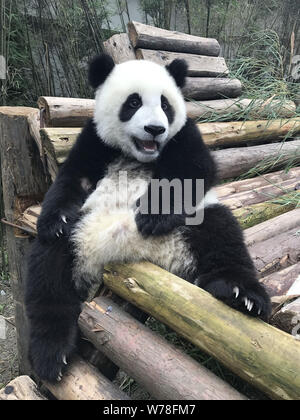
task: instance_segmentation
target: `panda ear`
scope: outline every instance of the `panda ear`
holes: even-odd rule
[[[113,69],[115,65],[112,59],[109,55],[105,54],[101,54],[93,59],[89,67],[89,82],[91,86],[95,89],[99,87],[102,83],[103,84],[106,79]]]
[[[181,88],[184,87],[187,75],[188,70],[188,66],[185,60],[180,59],[176,59],[173,61],[168,65],[166,67],[167,70],[174,79],[175,79],[177,86]]]

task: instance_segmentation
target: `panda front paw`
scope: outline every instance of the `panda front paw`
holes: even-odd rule
[[[37,376],[43,381],[51,383],[60,382],[67,368],[69,359],[75,350],[75,346],[70,343],[63,345],[56,343],[47,343],[42,340],[35,340],[31,342],[29,350],[29,359],[33,369]]]
[[[208,292],[231,307],[250,316],[259,317],[265,321],[268,321],[271,313],[271,302],[269,297],[263,286],[259,282],[254,282],[250,285],[239,284],[226,280],[220,279],[209,282],[203,289]]]
[[[39,238],[42,242],[47,243],[51,243],[63,236],[68,237],[77,219],[77,213],[73,211],[67,210],[60,210],[52,213],[42,214],[38,220],[37,229]]]
[[[160,236],[165,235],[169,233],[178,227],[184,225],[185,221],[184,217],[181,215],[160,215],[142,214],[139,212],[137,212],[135,219],[139,231],[144,237],[153,236]]]

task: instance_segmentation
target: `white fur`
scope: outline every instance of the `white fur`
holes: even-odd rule
[[[107,173],[103,180],[99,182],[97,189],[89,196],[82,209],[83,215],[73,235],[72,239],[75,246],[76,255],[74,273],[74,280],[78,287],[83,278],[94,281],[100,281],[103,265],[114,262],[138,262],[146,260],[154,263],[177,275],[187,270],[193,271],[193,258],[180,228],[165,236],[144,238],[138,231],[135,221],[135,203],[146,191],[152,176],[151,171],[145,170],[144,166],[138,162],[129,163],[124,158],[119,161],[109,166]],[[210,190],[202,202],[202,207],[208,207],[218,202],[214,192]],[[124,175],[124,182],[121,180]]]
[[[144,127],[148,125],[155,125],[164,127],[166,131],[155,139],[163,146],[186,124],[186,108],[183,96],[174,79],[164,67],[152,62],[144,60],[135,60],[116,65],[104,83],[96,92],[96,104],[94,118],[98,135],[107,143],[114,147],[121,148],[125,154],[132,156],[142,162],[148,162],[154,160],[158,157],[158,152],[148,155],[144,154],[135,147],[132,137],[136,137],[142,140],[153,140],[153,136],[145,131]],[[122,122],[119,117],[121,108],[128,96],[134,93],[140,94],[143,105],[128,122]],[[162,94],[167,98],[175,113],[174,121],[169,125],[167,117],[161,107],[161,98]]]

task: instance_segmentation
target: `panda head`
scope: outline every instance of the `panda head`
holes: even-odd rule
[[[90,65],[89,76],[90,84],[96,91],[96,102],[94,120],[99,137],[110,146],[121,149],[123,153],[145,163],[155,161],[159,156],[167,142],[179,132],[186,123],[186,108],[180,88],[184,86],[185,79],[187,72],[187,64],[182,60],[175,60],[169,65],[164,67],[152,62],[144,60],[127,61],[116,66],[110,56],[103,54],[95,59]]]

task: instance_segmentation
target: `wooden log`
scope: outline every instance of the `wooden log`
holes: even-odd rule
[[[64,127],[81,127],[85,125],[87,119],[92,118],[94,112],[95,100],[91,99],[65,98],[55,97],[40,97],[38,100],[38,105],[42,113],[42,122],[41,120],[42,127],[55,127],[59,126]]]
[[[131,400],[126,394],[121,391],[95,368],[77,356],[76,356],[64,375],[62,381],[56,384],[44,383],[48,390],[59,400],[94,400],[98,401],[107,400]]]
[[[290,266],[277,272],[270,275],[262,278],[261,281],[265,286],[268,292],[271,297],[276,296],[280,296],[287,295],[291,293],[293,295],[300,294],[300,289],[298,280],[300,271],[300,262]]]
[[[299,176],[284,180],[274,184],[265,185],[251,190],[239,193],[234,194],[228,197],[222,197],[222,203],[226,205],[233,210],[247,206],[260,203],[269,200],[274,200],[275,198],[283,195],[283,193],[288,193],[296,190],[298,185],[300,184],[300,170],[299,172]]]
[[[299,225],[297,227],[286,232],[282,233],[264,241],[256,243],[248,248],[255,265],[261,277],[264,277],[294,264],[300,261],[300,244]]]
[[[105,284],[118,294],[167,325],[197,346],[219,360],[231,370],[270,396],[275,399],[300,399],[300,343],[296,342],[292,337],[258,320],[242,314],[230,308],[201,289],[149,263],[114,266],[107,267],[104,277]]]
[[[229,70],[223,57],[210,57],[201,55],[181,53],[172,52],[166,51],[154,50],[142,49],[138,49],[136,52],[137,59],[142,59],[152,61],[163,66],[170,64],[173,60],[178,59],[184,59],[188,66],[188,75],[192,77],[218,77],[222,76],[225,77],[229,74]]]
[[[272,120],[229,122],[201,123],[198,126],[205,139],[206,144],[210,147],[220,147],[245,144],[247,144],[250,140],[251,144],[261,142],[271,139],[279,139],[287,136],[291,137],[300,132],[300,118],[292,118],[294,119],[282,120]]]
[[[28,117],[40,111],[32,108],[2,107],[0,111],[0,146],[3,193],[5,217],[8,222],[15,223],[19,219],[26,208],[41,202],[49,186],[46,182],[42,164],[36,144],[30,133]],[[7,235],[7,249],[11,283],[15,304],[15,320],[17,332],[19,365],[21,374],[31,374],[31,369],[27,357],[28,335],[28,326],[24,303],[24,288],[26,276],[26,266],[25,262],[30,246],[30,238],[17,229],[8,228],[6,231]]]
[[[248,119],[257,119],[268,118],[272,115],[279,117],[289,118],[295,116],[296,105],[291,101],[284,101],[274,100],[264,107],[264,102],[259,100],[255,101],[250,99],[220,99],[218,100],[186,102],[187,112],[188,117],[195,119],[205,119],[218,115],[224,118],[228,115],[230,120],[237,118],[242,114],[246,114]],[[84,126],[87,120],[93,116],[95,100],[91,99],[86,99],[55,97],[43,97],[39,99],[38,103],[42,111],[42,127],[79,127]]]
[[[292,335],[300,341],[300,298],[299,298],[285,305],[278,311],[274,314],[271,320],[272,324],[276,327]]]
[[[260,203],[233,210],[233,213],[241,225],[242,229],[246,229],[250,228],[275,217],[283,214],[295,209],[297,205],[296,200],[289,200],[290,198],[294,198],[294,195],[287,194],[280,197],[281,201],[286,201],[285,205],[280,203],[275,200],[267,201],[263,203]]]
[[[252,246],[257,243],[273,238],[275,236],[293,229],[300,225],[300,209],[295,209],[272,219],[259,224],[246,230],[245,233],[245,241],[248,246]]]
[[[199,37],[178,32],[166,30],[151,26],[146,25],[139,22],[132,21],[128,23],[129,38],[134,48],[142,48],[167,51],[189,53],[211,56],[219,56],[220,52],[220,46],[217,40],[215,39]]]
[[[6,401],[27,400],[25,401],[34,400],[47,400],[38,390],[37,386],[30,377],[26,376],[21,376],[12,381],[12,382],[0,391],[0,400]]]
[[[244,400],[244,397],[205,368],[154,333],[118,307],[112,300],[101,297],[90,303],[85,304],[84,308],[79,320],[79,325],[83,334],[103,353],[147,390],[152,396],[159,400]],[[106,312],[109,307],[111,312]]]
[[[282,168],[291,160],[293,161],[295,165],[300,163],[300,140],[295,140],[287,142],[254,146],[244,148],[232,148],[224,150],[220,150],[212,152],[214,158],[218,167],[220,179],[226,179],[236,177],[246,173],[251,169],[256,168],[260,168],[260,171],[268,172]]]
[[[271,117],[277,118],[281,117],[288,118],[294,117],[296,113],[296,104],[292,101],[273,100],[266,105],[266,102],[261,100],[242,99],[236,98],[238,99],[221,99],[206,101],[191,101],[186,103],[187,107],[187,113],[190,118],[199,120],[204,119],[209,119],[218,117],[224,120],[233,121],[242,117],[249,119],[269,119]]]
[[[116,65],[130,60],[135,60],[136,58],[135,54],[134,49],[131,44],[129,39],[127,33],[120,34],[116,34],[103,43],[104,51],[112,57]]]
[[[241,82],[237,79],[222,78],[198,77],[187,77],[185,86],[183,87],[182,91],[185,98],[197,100],[211,100],[229,98],[236,98],[240,96],[242,92],[242,86]]]
[[[41,139],[42,143],[46,156],[48,171],[51,178],[52,182],[54,181],[58,172],[59,167],[66,159],[71,149],[75,143],[77,138],[81,131],[81,128],[48,128],[46,129],[41,129]]]
[[[238,194],[256,190],[262,187],[270,185],[280,184],[280,182],[289,180],[293,178],[298,178],[300,175],[300,167],[295,167],[287,171],[280,171],[274,172],[253,178],[222,184],[217,187],[217,193],[219,198],[223,200],[234,197]]]

